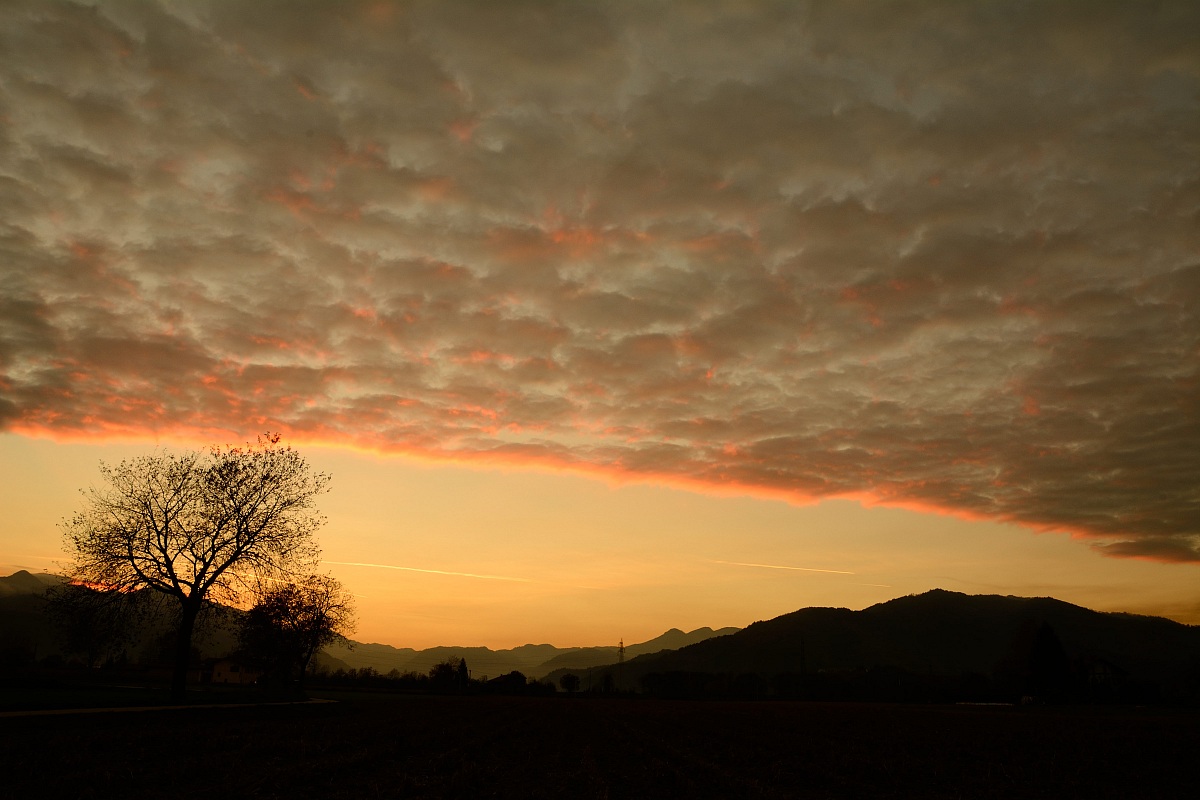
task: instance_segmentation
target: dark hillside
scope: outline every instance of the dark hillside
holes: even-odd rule
[[[50,587],[61,583],[62,579],[55,575],[43,573],[36,574],[21,570],[10,575],[0,577],[0,597],[23,595],[40,594]]]
[[[371,668],[384,676],[390,672],[426,674],[438,663],[465,660],[475,678],[494,677],[516,671],[537,678],[554,669],[548,662],[558,663],[563,659],[573,667],[605,664],[617,658],[617,648],[559,648],[549,644],[527,644],[509,649],[493,650],[486,647],[433,647],[422,650],[353,642],[331,644],[315,663],[325,671]],[[0,578],[0,667],[24,666],[52,655],[65,658],[79,655],[79,650],[68,647],[62,632],[48,614],[47,591],[63,582],[56,575],[19,572]],[[174,607],[151,594],[146,594],[147,613],[139,619],[128,640],[97,658],[100,663],[116,657],[138,663],[149,663],[161,658],[162,635],[169,630]],[[236,650],[236,626],[241,613],[236,609],[213,606],[211,615],[204,617],[193,641],[200,657],[211,659],[224,656]],[[658,652],[738,630],[702,628],[687,633],[675,628],[647,642],[632,644],[626,650],[631,655]],[[75,625],[76,633],[87,632],[88,624]]]
[[[125,634],[105,633],[106,627],[81,617],[76,617],[70,634],[52,612],[49,591],[62,584],[53,576],[35,576],[36,582],[21,578],[17,574],[0,579],[11,589],[14,585],[23,590],[0,593],[0,669],[24,667],[48,658],[69,660],[83,657],[82,638],[95,644],[107,635],[110,639],[97,663],[117,660],[138,663],[160,662],[169,649],[175,609],[160,596],[146,590],[133,596],[126,607],[135,613]],[[206,658],[223,656],[236,648],[236,624],[241,611],[212,604],[200,618],[193,642],[199,656]]]
[[[733,635],[705,641],[679,650],[636,658],[621,666],[621,683],[626,689],[642,686],[651,674],[685,676],[689,694],[709,676],[757,676],[758,681],[743,679],[740,692],[769,695],[782,681],[793,688],[856,685],[851,697],[871,687],[866,696],[879,697],[874,684],[883,683],[943,697],[947,691],[964,699],[999,699],[996,695],[1059,693],[1092,697],[1128,695],[1147,700],[1160,695],[1177,700],[1200,700],[1200,628],[1158,618],[1096,612],[1053,599],[969,595],[937,590],[920,595],[901,598],[856,612],[845,609],[808,608],[755,624]],[[914,699],[912,693],[898,692],[896,699]]]
[[[714,630],[709,627],[702,627],[686,633],[678,628],[673,628],[661,635],[645,642],[633,644],[626,647],[626,657],[632,658],[642,655],[677,649],[715,637],[728,635],[741,630],[732,626]],[[581,648],[562,653],[539,665],[531,674],[536,677],[560,670],[583,669],[602,666],[613,663],[618,657],[618,648],[614,646]]]

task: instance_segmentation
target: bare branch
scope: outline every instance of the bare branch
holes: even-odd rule
[[[65,548],[75,557],[67,576],[74,583],[125,592],[150,589],[178,600],[182,612],[179,652],[185,657],[195,615],[206,600],[245,606],[254,595],[252,589],[266,581],[293,581],[312,572],[320,555],[313,536],[324,520],[316,511],[316,498],[328,490],[330,476],[314,472],[298,452],[281,444],[278,434],[266,434],[256,444],[181,453],[159,452],[126,460],[114,467],[101,463],[102,486],[86,490],[83,510],[62,524]]]

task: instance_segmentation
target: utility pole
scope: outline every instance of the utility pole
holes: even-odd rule
[[[625,648],[623,642],[623,638],[619,639],[618,656],[618,669],[617,690],[619,693],[622,689],[623,683],[623,664],[625,652]]]

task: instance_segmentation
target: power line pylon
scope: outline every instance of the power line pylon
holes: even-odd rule
[[[623,686],[623,665],[625,653],[623,638],[619,640],[618,653],[618,672],[616,690],[620,692]]]

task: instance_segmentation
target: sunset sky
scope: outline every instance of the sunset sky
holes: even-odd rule
[[[812,604],[857,607],[928,589],[1057,597],[1095,608],[1160,614],[1200,624],[1200,48],[1200,4],[1192,2],[593,2],[12,2],[0,9],[0,571],[51,571],[63,557],[57,523],[76,510],[101,461],[281,433],[334,481],[322,504],[325,567],[359,596],[359,639],[405,646],[631,643],[676,627],[743,625]]]

